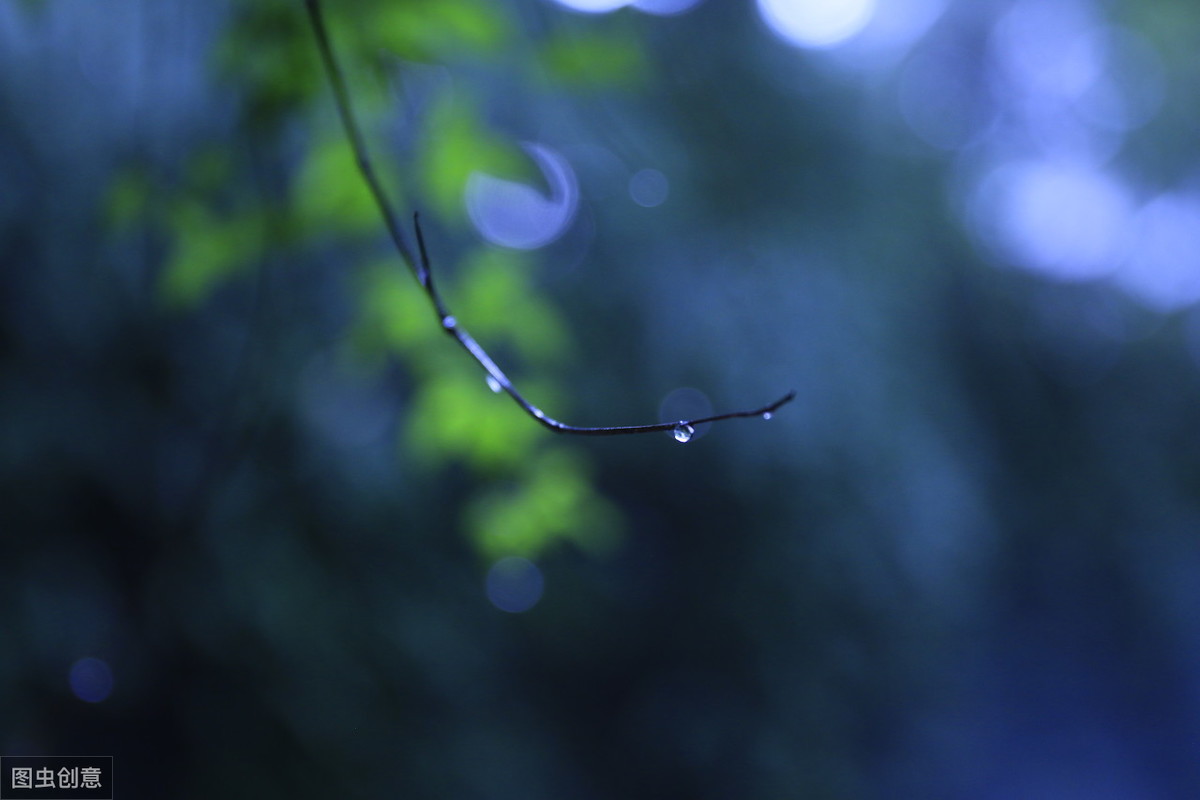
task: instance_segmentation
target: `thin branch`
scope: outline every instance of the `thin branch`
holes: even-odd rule
[[[306,6],[325,69],[333,90],[339,115],[355,155],[357,165],[372,194],[398,253],[427,294],[443,329],[481,365],[495,390],[505,392],[535,420],[556,433],[599,436],[672,431],[680,442],[690,439],[696,425],[729,419],[755,417],[768,418],[780,407],[794,399],[795,391],[790,392],[772,403],[753,410],[731,412],[700,418],[643,425],[590,427],[569,425],[553,419],[527,400],[516,388],[508,377],[449,311],[436,289],[418,214],[414,214],[414,226],[420,259],[416,260],[391,205],[375,172],[349,98],[349,94],[331,44],[319,0],[306,0]]]
[[[402,258],[423,286],[426,281],[416,269],[416,263],[398,220],[374,171],[361,130],[352,109],[342,72],[335,57],[318,0],[305,0],[311,24],[319,46],[324,67],[334,91],[338,112],[356,158],[357,165],[368,185],[394,243]]]

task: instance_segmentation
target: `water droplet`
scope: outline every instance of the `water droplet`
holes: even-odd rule
[[[487,385],[493,393],[500,393],[502,390],[502,385],[496,378],[489,374],[486,378]]]
[[[451,315],[448,315],[442,319],[443,328],[447,330],[451,330],[455,328],[457,323],[455,317]]]
[[[691,439],[694,433],[694,428],[690,425],[681,422],[674,427],[673,431],[673,435],[676,440],[681,443],[686,443]]]
[[[769,420],[773,417],[772,412],[767,411],[762,414],[762,419],[765,420]]]

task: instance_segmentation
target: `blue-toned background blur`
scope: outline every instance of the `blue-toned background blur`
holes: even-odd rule
[[[1200,6],[1168,0],[325,0],[328,23],[378,170],[403,219],[419,209],[440,287],[453,312],[546,413],[580,426],[650,423],[761,405],[794,388],[798,397],[771,418],[704,425],[682,446],[667,434],[605,438],[558,437],[530,421],[447,337],[391,245],[347,143],[299,0],[13,0],[0,4],[0,754],[114,756],[118,797],[581,798],[1184,798],[1200,796],[1200,110]]]

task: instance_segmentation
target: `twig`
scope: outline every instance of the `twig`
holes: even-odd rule
[[[545,427],[557,433],[598,436],[673,431],[677,440],[686,442],[691,438],[696,425],[741,417],[769,417],[772,413],[796,397],[793,390],[769,405],[753,410],[732,412],[700,418],[644,425],[588,427],[565,424],[550,417],[524,397],[500,368],[448,310],[436,289],[418,215],[414,213],[414,226],[420,257],[417,261],[372,165],[361,130],[354,115],[345,82],[332,48],[319,0],[306,0],[306,6],[327,75],[332,86],[339,115],[355,155],[357,165],[372,194],[399,255],[428,295],[443,329],[476,360],[489,376],[489,383],[498,391],[504,391],[534,419]]]

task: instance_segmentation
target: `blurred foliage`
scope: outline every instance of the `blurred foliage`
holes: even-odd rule
[[[613,532],[618,528],[617,511],[593,491],[587,463],[574,452],[560,448],[539,452],[530,467],[528,482],[507,488],[488,491],[473,501],[468,511],[468,525],[481,554],[491,559],[513,554],[535,557],[555,538],[567,539],[595,555],[606,555],[614,545]]]
[[[175,306],[193,306],[201,301],[240,267],[246,267],[253,258],[261,254],[263,247],[261,232],[262,222],[253,211],[240,211],[227,216],[219,216],[211,212],[204,203],[186,200],[171,210],[168,224],[178,237],[174,253],[164,267],[161,289],[165,301]]]
[[[357,168],[354,154],[347,139],[343,135],[315,145],[302,163],[296,180],[294,205],[300,226],[315,235],[346,234],[359,235],[378,230],[380,224],[380,212],[370,191]],[[387,175],[387,161],[377,167]]]
[[[589,31],[550,39],[545,45],[541,58],[544,66],[543,75],[572,88],[628,87],[637,85],[647,71],[643,50],[627,29],[614,32]]]
[[[550,0],[325,0],[332,30],[377,168],[405,223],[420,208],[440,287],[453,311],[538,405],[579,422],[637,421],[678,386],[704,387],[717,409],[795,386],[799,398],[771,422],[734,421],[681,448],[669,436],[577,439],[552,435],[487,387],[482,372],[439,327],[426,297],[397,259],[351,159],[300,3],[279,0],[38,2],[30,15],[0,7],[0,185],[0,294],[0,754],[113,753],[123,796],[565,798],[1199,796],[1198,605],[1200,314],[1147,311],[1105,278],[1068,283],[1020,268],[972,241],[965,185],[985,173],[984,132],[1019,152],[1049,128],[1020,127],[1046,108],[1010,91],[989,59],[997,23],[1018,3],[954,3],[909,53],[798,50],[772,36],[757,4],[708,1],[681,15],[571,13]],[[1162,114],[1112,160],[1150,195],[1184,190],[1196,162],[1192,7],[1160,0],[1092,9],[1123,18],[1153,42],[1169,79]],[[482,245],[462,209],[464,182],[477,171],[537,184],[523,140],[552,143],[574,168],[581,192],[574,227],[533,254]],[[489,563],[508,554],[537,560],[547,593],[531,612],[509,615],[488,603]],[[117,688],[103,703],[83,702],[66,678],[85,655],[111,664]],[[962,140],[929,144],[904,114],[905,87],[936,100],[922,111]],[[629,180],[645,168],[670,181],[667,203],[639,206]],[[978,106],[980,131],[941,117]]]
[[[106,224],[110,229],[124,230],[144,219],[150,213],[153,188],[147,175],[143,170],[131,167],[116,175],[113,180],[105,203],[106,209]]]
[[[514,40],[513,25],[506,15],[506,8],[501,4],[490,3],[485,0],[457,0],[453,3],[436,0],[420,0],[416,2],[378,4],[367,10],[365,20],[360,9],[354,9],[355,17],[367,23],[357,26],[366,36],[359,48],[362,53],[378,50],[398,59],[443,63],[448,59],[470,57],[495,58],[503,47]]]
[[[319,60],[313,58],[311,34],[301,5],[287,0],[261,0],[261,2],[241,2],[234,5],[234,19],[216,52],[215,59],[222,75],[245,95],[245,115],[250,124],[271,126],[312,102],[315,94],[325,85]]]
[[[465,220],[463,193],[470,175],[475,172],[512,177],[528,177],[529,169],[522,169],[523,156],[509,144],[505,144],[482,128],[474,116],[473,105],[462,97],[458,95],[444,97],[432,111],[427,127],[429,134],[419,165],[421,184],[433,208],[445,219],[461,225]]]
[[[162,226],[173,244],[161,276],[162,298],[173,307],[195,308],[232,277],[247,272],[265,251],[286,242],[271,232],[302,231],[304,239],[347,248],[356,242],[385,240],[381,213],[357,166],[348,138],[332,116],[333,98],[322,75],[307,19],[292,2],[244,2],[235,7],[234,19],[215,55],[219,71],[244,97],[241,114],[258,134],[257,150],[281,150],[289,120],[307,120],[313,131],[283,195],[268,198],[234,182],[254,179],[253,173],[234,174],[230,155],[215,146],[200,147],[190,159],[177,192],[158,190],[156,201],[168,209]],[[514,500],[473,505],[467,526],[484,554],[497,558],[509,552],[535,557],[559,541],[608,540],[619,517],[584,479],[586,458],[575,456],[579,466],[549,473],[539,466],[549,436],[510,402],[487,391],[478,366],[442,334],[426,298],[398,258],[369,254],[340,260],[357,290],[353,337],[377,357],[396,358],[420,378],[402,428],[402,445],[432,467],[458,462],[515,485]],[[473,172],[528,179],[535,171],[512,140],[482,123],[480,106],[463,90],[442,92],[425,115],[401,120],[420,131],[420,151],[395,162],[378,131],[387,83],[365,79],[410,61],[493,63],[512,60],[517,33],[507,6],[473,0],[328,3],[333,43],[349,81],[353,104],[368,128],[372,160],[394,203],[426,205],[443,230],[460,238],[467,222],[462,197]],[[435,255],[434,269],[444,287],[452,275],[457,285],[444,289],[458,318],[489,348],[500,347],[508,360],[544,371],[566,363],[568,333],[548,302],[533,288],[533,259],[479,245],[461,254],[459,270]],[[108,200],[108,216],[114,225],[127,226],[146,209],[148,190],[142,169],[135,166],[116,176]],[[608,67],[588,81],[629,83],[635,74],[629,40],[596,40],[582,55]],[[545,67],[574,81],[580,69],[566,58],[575,42],[549,41]],[[536,392],[540,402],[559,407],[564,398],[547,386]],[[514,514],[529,511],[519,534],[512,533]],[[492,527],[504,531],[491,538],[481,533]]]

